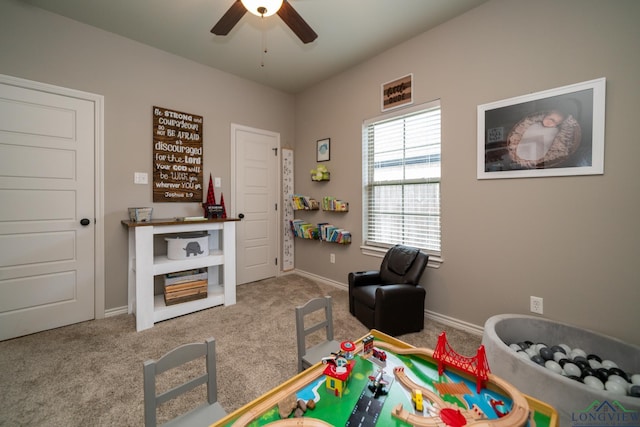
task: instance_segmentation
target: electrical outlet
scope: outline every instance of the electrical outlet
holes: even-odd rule
[[[537,314],[543,314],[543,298],[540,297],[530,296],[530,311]]]
[[[335,262],[335,255],[336,254],[332,253],[330,255],[330,263],[334,264]]]

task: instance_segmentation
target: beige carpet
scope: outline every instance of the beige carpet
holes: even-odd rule
[[[297,373],[294,307],[318,296],[332,295],[336,340],[357,339],[369,331],[348,312],[347,291],[295,275],[286,276],[239,286],[237,290],[237,304],[229,307],[217,307],[156,324],[152,329],[135,332],[135,318],[130,315],[121,315],[101,320],[91,321],[11,340],[0,342],[0,426],[143,426],[142,363],[184,343],[202,341],[211,335],[217,342],[218,400],[228,412],[235,410]],[[438,333],[445,330],[452,347],[464,355],[473,355],[480,344],[481,337],[426,320],[423,332],[404,335],[399,338],[415,346],[434,348]],[[193,399],[199,399],[205,390],[197,390],[182,400],[164,404],[159,413],[159,420],[174,416]]]

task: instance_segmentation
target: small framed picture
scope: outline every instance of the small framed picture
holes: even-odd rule
[[[330,138],[326,138],[317,141],[316,160],[318,162],[330,161]]]

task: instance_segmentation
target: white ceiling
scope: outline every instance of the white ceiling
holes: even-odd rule
[[[262,19],[247,12],[227,36],[211,35],[210,30],[235,0],[22,0],[39,7],[186,58],[289,93],[296,93],[471,9],[488,0],[290,0],[291,5],[318,34],[318,38],[310,44],[303,44],[277,15]],[[263,36],[266,40],[267,54],[262,56]]]

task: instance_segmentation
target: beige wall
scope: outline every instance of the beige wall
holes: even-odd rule
[[[379,259],[360,255],[361,234],[361,121],[380,114],[379,84],[413,72],[416,104],[441,98],[443,111],[443,166],[442,201],[444,262],[440,269],[428,269],[423,280],[427,293],[427,309],[440,315],[479,326],[492,314],[511,312],[527,313],[529,295],[544,297],[545,317],[563,320],[639,343],[640,269],[635,258],[640,254],[640,228],[636,219],[640,204],[640,142],[633,131],[640,98],[640,25],[640,1],[561,1],[495,0],[294,97],[11,0],[0,0],[0,73],[104,95],[105,101],[105,197],[106,309],[126,306],[126,232],[120,223],[130,205],[153,205],[157,217],[199,213],[193,204],[151,204],[151,187],[132,184],[134,171],[151,172],[151,106],[157,105],[204,116],[205,173],[223,177],[223,193],[230,194],[229,124],[233,122],[281,133],[283,147],[295,147],[296,191],[316,196],[331,195],[350,201],[349,214],[309,213],[311,221],[332,221],[353,231],[354,244],[347,246],[296,240],[296,268],[344,284],[349,271],[378,267]],[[476,181],[476,106],[481,104],[600,77],[607,77],[605,174],[601,176]],[[310,183],[309,170],[315,166],[315,141],[331,137],[331,183]],[[329,264],[329,253],[336,253],[336,264]]]
[[[152,203],[151,185],[133,185],[133,174],[137,171],[152,174],[152,106],[159,106],[203,116],[204,174],[222,177],[222,189],[226,204],[230,204],[230,124],[235,123],[281,133],[281,146],[293,146],[294,97],[100,30],[61,17],[13,0],[0,0],[0,73],[103,95],[105,101],[104,136],[105,192],[105,305],[107,309],[119,308],[127,305],[127,231],[119,222],[127,217],[127,208],[131,206],[153,206],[155,218],[201,214],[201,209],[194,203]]]
[[[422,280],[427,291],[426,310],[481,327],[487,318],[497,313],[528,313],[530,294],[544,298],[545,317],[562,320],[640,344],[640,267],[640,227],[637,216],[640,209],[640,139],[636,134],[640,96],[640,1],[559,1],[495,0],[393,49],[297,96],[295,191],[315,196],[332,195],[350,201],[349,214],[303,213],[298,216],[317,221],[331,221],[353,231],[354,243],[348,247],[296,239],[296,268],[346,284],[348,271],[378,267],[380,259],[361,255],[361,121],[380,115],[380,84],[413,72],[416,104],[439,98],[442,104],[442,235],[444,264],[438,269],[428,269]],[[476,180],[476,105],[601,77],[607,77],[605,175],[595,176],[489,180]],[[331,137],[330,183],[311,183],[308,173],[315,164],[315,140]],[[336,265],[329,264],[329,253],[336,253]]]

